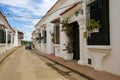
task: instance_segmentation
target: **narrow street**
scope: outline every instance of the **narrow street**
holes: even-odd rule
[[[22,48],[19,48],[13,53],[4,60],[0,65],[0,80],[88,80],[79,75],[75,73],[68,69],[64,68],[61,66],[41,56],[38,56],[31,51],[29,50],[25,50],[24,47],[20,47]],[[58,68],[59,66],[59,70]],[[69,72],[69,76],[68,74]]]
[[[30,54],[28,50],[24,50],[23,46],[22,48],[20,48],[17,50],[11,55],[1,64],[0,65],[0,80],[69,80],[67,79],[66,78],[62,76],[54,70],[46,65],[43,61],[39,59],[35,56],[32,54]]]

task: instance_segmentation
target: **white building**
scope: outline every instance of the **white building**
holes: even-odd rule
[[[17,30],[12,28],[9,24],[7,20],[3,15],[1,11],[0,14],[0,54],[2,54],[11,49],[15,46],[20,46],[21,39],[24,38],[20,36],[23,36],[23,33]]]
[[[21,46],[21,39],[23,39],[23,34],[24,36],[23,32],[20,31],[16,29],[14,29],[14,34],[15,32],[14,37],[14,46]]]
[[[32,34],[33,36],[33,42],[35,46],[36,49],[46,53],[49,54],[55,54],[55,56],[60,57],[64,59],[67,59],[68,55],[65,54],[68,52],[62,50],[65,49],[65,45],[67,44],[68,38],[65,34],[65,31],[61,31],[62,29],[62,24],[60,24],[61,21],[67,19],[65,18],[70,18],[70,20],[69,24],[75,27],[74,28],[73,34],[74,36],[73,51],[73,59],[78,60],[78,64],[87,66],[92,67],[96,70],[100,71],[104,71],[112,73],[118,75],[120,75],[120,53],[119,55],[120,50],[119,49],[120,43],[118,34],[120,34],[119,29],[120,29],[119,25],[119,21],[120,17],[119,18],[120,9],[119,11],[120,6],[119,3],[120,1],[118,0],[58,0],[56,3],[45,15],[35,26],[35,32],[34,30]],[[98,31],[97,32],[93,32],[92,31],[91,36],[89,36],[85,33],[89,32],[86,29],[87,20],[91,18],[92,19],[99,20],[101,25]]]

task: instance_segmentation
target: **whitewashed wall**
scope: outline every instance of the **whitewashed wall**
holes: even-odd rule
[[[111,49],[111,53],[110,51],[109,56],[105,57],[107,58],[103,64],[105,65],[103,66],[105,71],[107,71],[111,73],[113,73],[119,75],[120,75],[120,39],[119,41],[120,37],[119,35],[120,33],[120,8],[119,10],[120,6],[119,2],[120,4],[120,0],[109,0],[110,2],[110,10],[109,8],[110,14],[110,37]]]
[[[120,50],[120,35],[119,37],[120,31],[119,32],[120,28],[119,26],[120,20],[120,15],[119,17],[120,11],[120,4],[119,6],[120,1],[118,0],[110,0],[110,39],[111,45],[109,46],[87,46],[85,42],[86,42],[86,39],[83,38],[84,34],[82,33],[86,30],[83,30],[83,32],[80,31],[80,40],[82,40],[80,44],[80,57],[83,57],[80,59],[84,61],[82,62],[78,62],[79,64],[84,63],[82,64],[86,65],[90,66],[95,68],[93,69],[106,71],[117,75],[120,75],[120,52],[119,54]],[[58,11],[48,17],[42,21],[41,21],[40,25],[45,24],[47,24],[47,48],[46,52],[49,54],[50,54],[54,53],[53,44],[52,45],[51,40],[50,31],[53,32],[53,25],[49,22],[59,17],[62,19],[64,18],[62,17],[67,17],[68,14],[65,15],[61,17],[58,15],[66,9],[62,9]],[[59,53],[61,53],[57,55],[60,57],[63,57],[64,51],[63,52],[64,47],[64,43],[65,43],[67,39],[64,33],[65,32],[60,32],[60,48]],[[55,10],[60,7],[74,3],[76,1],[81,1],[79,0],[65,0],[65,3],[64,1],[59,4],[53,8],[50,12]],[[82,18],[82,16],[77,17],[73,16],[72,15],[72,20],[76,20],[78,23],[81,31],[81,29],[82,29],[84,25],[79,22],[82,20],[78,20]],[[88,65],[88,58],[91,58],[93,62],[92,61],[92,65]],[[91,54],[91,50],[96,54],[98,55],[93,55],[93,52],[91,56]],[[92,49],[96,48],[96,50],[94,50]],[[97,53],[96,51],[97,49]],[[102,52],[102,56],[101,54]],[[102,61],[101,59],[102,57]],[[100,63],[97,63],[98,62]]]

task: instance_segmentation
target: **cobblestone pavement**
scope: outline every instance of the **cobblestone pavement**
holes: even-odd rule
[[[68,80],[68,79],[61,75],[56,71],[50,67],[44,62],[40,59],[39,58],[32,54],[30,54],[29,50],[25,50],[23,46],[22,48],[19,48],[6,59],[0,64],[0,80]]]

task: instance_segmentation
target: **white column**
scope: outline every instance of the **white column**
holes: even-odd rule
[[[13,33],[11,31],[11,43],[10,48],[14,47],[13,46]]]
[[[47,53],[49,54],[53,54],[53,49],[52,51],[53,45],[52,38],[53,28],[51,27],[53,27],[51,23],[48,23],[46,30],[47,28]]]
[[[7,51],[8,43],[8,29],[5,29],[6,33],[6,49]]]
[[[18,31],[16,29],[15,32],[14,43],[15,46],[18,46]]]
[[[66,35],[65,31],[61,31],[62,29],[62,24],[60,24],[60,57],[64,58],[68,57],[66,55],[67,51],[63,51],[63,49],[65,49],[68,39],[67,35]],[[62,17],[60,17],[61,22],[63,20],[65,19]]]
[[[85,63],[85,55],[86,49],[85,51],[86,47],[86,38],[84,38],[84,33],[86,30],[86,28],[82,28],[85,26],[80,24],[79,25],[80,27],[79,28],[80,34],[79,32],[80,36],[80,61],[79,59],[78,64],[84,65]]]
[[[78,64],[83,65],[85,64],[85,60],[86,46],[86,38],[84,38],[84,32],[86,32],[86,0],[82,0],[83,16],[83,20],[82,18],[79,22],[78,20],[78,23],[80,27],[79,26],[80,31],[79,29],[80,33],[80,61],[79,59]]]
[[[43,38],[41,41],[41,51],[44,52],[44,47]],[[41,37],[43,37],[43,28],[41,28]]]
[[[11,31],[11,44],[13,44],[13,33]]]

